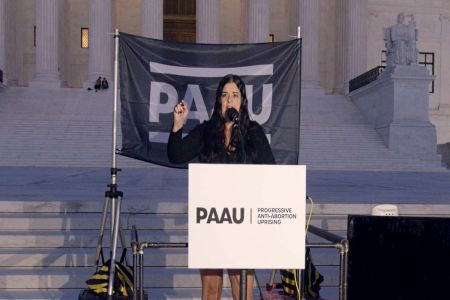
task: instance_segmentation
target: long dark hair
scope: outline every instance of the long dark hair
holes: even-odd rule
[[[216,93],[216,99],[212,115],[209,121],[207,122],[203,137],[204,145],[200,154],[200,161],[211,162],[218,155],[226,150],[224,144],[225,137],[224,133],[225,121],[221,113],[221,106],[222,94],[224,86],[228,83],[235,83],[239,90],[241,95],[241,104],[239,114],[240,114],[238,127],[240,127],[243,136],[245,137],[249,124],[250,120],[248,112],[248,100],[246,94],[245,84],[239,76],[230,73],[222,78],[218,86]],[[233,127],[230,142],[229,149],[234,149],[239,152],[237,128]]]

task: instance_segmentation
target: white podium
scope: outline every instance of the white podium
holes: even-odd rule
[[[243,165],[221,164],[189,164],[189,203],[188,268],[259,269],[304,269],[305,261],[305,222],[306,170],[305,166],[291,165]]]

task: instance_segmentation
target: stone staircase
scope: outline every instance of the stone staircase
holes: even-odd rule
[[[0,91],[0,166],[70,166],[107,167],[111,165],[112,103],[112,91],[95,93],[96,92],[77,89],[48,90],[35,88],[9,88]],[[378,135],[367,123],[353,104],[344,96],[311,95],[305,92],[302,101],[301,137],[300,161],[312,170],[383,170],[416,171],[443,171],[438,155],[434,161],[427,161],[394,153],[385,147]],[[122,167],[149,167],[149,164],[119,156],[118,165]],[[120,147],[120,129],[118,131],[118,147]]]
[[[354,104],[349,101],[347,97],[336,95],[320,95],[304,92],[302,97],[300,161],[310,169],[317,170],[377,170],[426,171],[443,171],[439,155],[432,161],[421,160],[415,157],[402,155],[391,151],[385,146],[378,135],[367,122]]]
[[[70,166],[107,167],[111,166],[112,140],[112,91],[96,93],[92,91],[64,88],[56,90],[33,88],[9,88],[0,91],[0,151],[0,165],[5,166]],[[118,160],[122,166],[135,167],[145,167],[149,164],[119,156]]]

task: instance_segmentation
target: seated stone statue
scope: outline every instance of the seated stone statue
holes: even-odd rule
[[[405,13],[399,13],[397,19],[397,24],[384,29],[384,38],[387,51],[386,59],[388,67],[399,65],[406,65],[417,64],[417,53],[416,45],[418,33],[414,16],[411,16],[411,19],[408,24],[404,24],[405,17]]]

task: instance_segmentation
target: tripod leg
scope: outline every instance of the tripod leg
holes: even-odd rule
[[[126,242],[123,231],[121,224],[120,222],[119,227],[119,233],[122,249],[124,249],[128,246],[126,246]],[[128,257],[126,254],[125,257],[125,261],[126,265],[130,266],[129,265]]]
[[[113,244],[114,232],[115,225],[117,200],[117,196],[113,196],[115,197],[111,197],[110,212],[110,245],[112,245]],[[111,248],[110,251],[111,253]]]
[[[110,252],[111,250],[111,263],[109,273],[108,295],[108,299],[112,299],[113,291],[113,287],[115,272],[115,267],[116,255],[118,235],[119,230],[120,218],[120,214],[121,196],[116,197],[112,199],[111,208],[111,218],[113,219],[112,224],[111,245]]]
[[[256,285],[257,285],[260,297],[261,300],[263,300],[264,299],[262,289],[262,287],[261,287],[258,279],[256,269],[254,272],[254,277]]]
[[[108,206],[110,201],[110,197],[105,197],[103,208],[101,223],[100,227],[100,231],[96,249],[95,264],[94,268],[95,268],[94,272],[97,272],[98,270],[100,255],[101,250],[103,242],[104,233],[107,215]]]
[[[300,284],[299,282],[300,294],[300,299],[305,300],[306,300],[306,276],[304,268],[303,270],[302,268],[299,272],[300,275],[299,276]]]
[[[138,280],[137,276],[138,268],[137,262],[138,260],[137,255],[138,257],[138,245],[137,241],[136,241],[133,236],[132,247],[133,256],[132,254],[133,261],[133,300],[138,300],[137,289],[138,291],[138,283],[137,285]]]
[[[140,247],[139,252],[139,300],[144,300],[144,256],[143,247],[142,249],[140,244],[139,249]]]
[[[276,276],[277,269],[273,269],[271,275],[269,285],[271,289],[274,288],[275,274]]]

